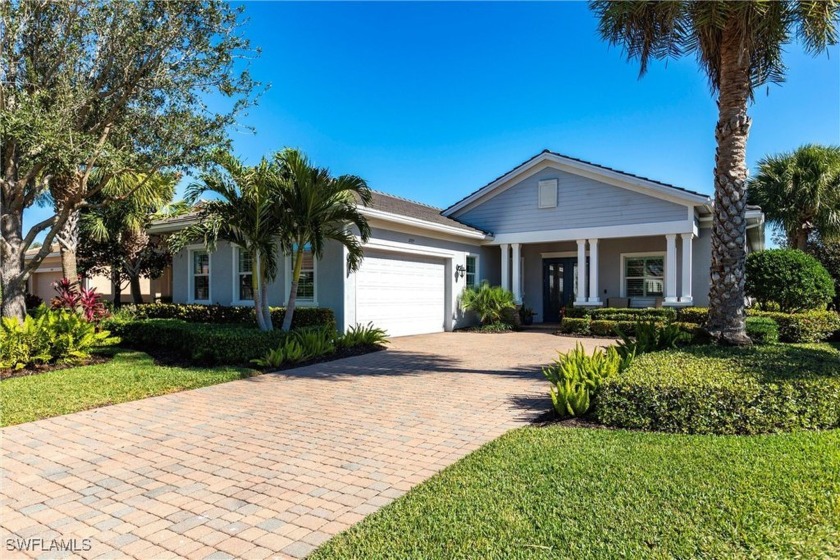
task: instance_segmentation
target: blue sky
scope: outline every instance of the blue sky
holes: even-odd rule
[[[256,79],[271,86],[243,121],[257,132],[231,131],[236,154],[252,162],[285,146],[298,147],[335,173],[355,173],[367,179],[372,188],[445,207],[545,148],[706,193],[712,193],[716,107],[703,76],[693,58],[654,64],[644,78],[638,80],[638,67],[598,38],[595,19],[583,3],[276,3],[247,3],[245,33],[263,54],[250,65]],[[751,167],[766,153],[790,150],[806,142],[840,144],[840,48],[813,59],[791,44],[784,58],[789,68],[786,84],[759,91],[750,112],[754,120],[747,154]],[[29,225],[44,208],[27,213]]]

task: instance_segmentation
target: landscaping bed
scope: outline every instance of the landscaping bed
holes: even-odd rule
[[[223,367],[217,368],[185,367],[172,367],[156,364],[151,356],[142,352],[114,349],[113,359],[106,363],[55,370],[45,374],[7,379],[0,383],[0,400],[2,404],[0,415],[0,424],[6,426],[133,400],[221,383],[249,377],[258,373],[250,368]]]
[[[4,369],[0,369],[0,380],[4,380],[17,377],[23,377],[48,373],[54,371],[83,366],[101,364],[110,361],[111,357],[107,355],[95,353],[80,363],[73,364],[63,363],[57,363],[38,365],[34,365],[26,368],[18,369],[14,369],[8,368]]]
[[[840,492],[840,431],[810,432],[744,437],[730,436],[694,436],[548,426],[518,429],[488,444],[322,546],[311,559],[390,558],[594,558],[835,558],[840,556],[840,519],[835,498]]]

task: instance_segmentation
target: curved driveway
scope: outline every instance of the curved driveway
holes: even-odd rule
[[[529,421],[549,407],[539,369],[577,340],[536,332],[493,335],[453,333],[397,338],[387,351],[34,422],[2,429],[0,476],[0,532],[4,558],[14,557],[8,539],[34,539],[29,545],[41,550],[55,539],[74,540],[78,557],[197,558],[232,558],[303,557],[321,543],[490,440]],[[35,551],[27,555],[52,558],[71,555]],[[589,350],[604,341],[582,340]]]

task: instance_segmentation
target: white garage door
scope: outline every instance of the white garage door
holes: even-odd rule
[[[444,260],[438,258],[394,253],[367,251],[360,269],[357,274],[356,293],[356,321],[364,325],[371,321],[375,326],[386,329],[391,337],[444,331],[445,283],[445,271]]]

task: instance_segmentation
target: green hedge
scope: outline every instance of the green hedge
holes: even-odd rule
[[[709,311],[707,307],[686,307],[678,309],[677,314],[677,321],[688,323],[703,324],[707,321]]]
[[[595,308],[590,311],[590,315],[593,320],[622,321],[627,321],[634,322],[638,320],[642,320],[655,319],[669,322],[676,319],[676,312],[673,308],[665,307],[660,308]]]
[[[750,310],[748,315],[756,317],[765,317],[773,319],[779,325],[779,337],[782,342],[802,343],[817,342],[825,340],[832,336],[836,331],[840,330],[840,315],[833,311],[811,311],[800,313],[790,314],[778,312],[756,311]]]
[[[779,342],[779,328],[777,323],[773,319],[766,317],[747,317],[746,322],[746,327],[747,335],[752,339],[755,344],[772,344]],[[676,321],[673,324],[679,327],[681,331],[689,335],[692,344],[705,344],[710,342],[710,337],[700,324],[690,322]]]
[[[145,319],[129,321],[111,321],[106,324],[113,334],[120,336],[124,346],[144,350],[155,349],[168,351],[194,363],[210,365],[249,365],[251,359],[263,357],[267,351],[274,349],[288,334],[278,330],[265,332],[249,326],[230,324],[190,323],[179,319]]]
[[[590,321],[589,317],[576,318],[567,316],[562,321],[558,329],[560,333],[570,334],[587,335],[591,334],[590,329]]]
[[[253,306],[235,306],[159,303],[150,303],[130,307],[126,309],[137,318],[144,319],[178,319],[192,323],[235,324],[256,324]],[[334,312],[328,308],[296,307],[294,315],[292,328],[298,328],[314,326],[323,326],[336,327]],[[271,310],[272,320],[275,326],[281,326],[285,313],[285,308],[274,306]]]
[[[683,349],[647,354],[637,357],[630,368],[616,378],[605,381],[599,392],[595,414],[599,421],[609,426],[680,433],[731,434],[751,434],[803,429],[825,429],[840,428],[840,350],[827,344],[777,345],[740,348],[713,346],[694,346]]]

